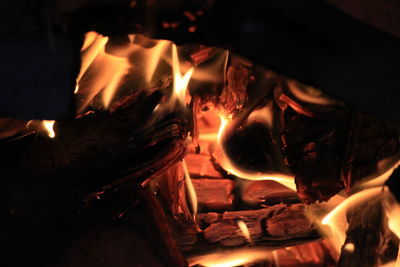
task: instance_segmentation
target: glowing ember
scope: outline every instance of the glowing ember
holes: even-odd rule
[[[245,222],[244,221],[239,219],[239,220],[236,221],[237,224],[239,228],[242,232],[243,236],[247,239],[249,243],[252,243],[252,241],[250,233],[248,228]]]
[[[189,266],[201,265],[207,267],[229,267],[238,266],[258,261],[266,260],[270,260],[272,256],[271,251],[265,249],[259,248],[249,248],[245,249],[240,249],[229,251],[216,253],[200,256],[189,258]]]

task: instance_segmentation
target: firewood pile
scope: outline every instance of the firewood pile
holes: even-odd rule
[[[375,175],[385,172],[398,160],[399,140],[398,128],[380,121],[340,100],[334,99],[318,90],[264,69],[243,58],[219,49],[201,46],[183,47],[185,60],[200,68],[215,62],[214,71],[224,78],[205,82],[193,79],[188,93],[191,97],[189,105],[174,103],[163,110],[163,106],[173,94],[171,77],[161,76],[151,89],[144,88],[141,80],[127,79],[122,87],[131,89],[120,95],[104,110],[99,103],[99,96],[95,96],[75,120],[57,122],[54,129],[56,138],[43,137],[39,128],[25,128],[26,121],[2,119],[0,137],[1,161],[1,225],[6,233],[1,239],[4,266],[33,264],[46,266],[186,266],[200,256],[234,249],[261,248],[275,257],[275,263],[270,259],[250,266],[336,266],[373,266],[394,260],[399,240],[389,231],[382,207],[372,203],[348,213],[348,239],[358,247],[368,244],[369,259],[362,257],[363,251],[355,257],[344,250],[339,257],[318,232],[318,227],[306,213],[309,208],[318,209],[329,199],[344,189],[351,193],[354,186]],[[293,177],[297,192],[271,180],[244,180],[225,167],[221,148],[239,169],[255,173],[281,173]],[[226,131],[221,134],[212,111],[218,111],[231,120]],[[77,101],[86,94],[84,86],[77,94]]]

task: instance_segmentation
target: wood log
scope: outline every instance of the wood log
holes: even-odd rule
[[[398,238],[388,229],[387,218],[384,212],[380,200],[372,200],[364,205],[348,211],[347,216],[347,220],[349,225],[346,234],[346,239],[341,251],[340,258],[338,262],[339,267],[361,266],[372,267],[387,263],[396,259],[399,242]],[[351,243],[354,245],[354,250],[346,249],[346,244]]]
[[[186,150],[183,141],[186,135],[185,119],[178,113],[167,114],[155,124],[148,124],[152,111],[160,98],[159,93],[149,94],[139,94],[126,105],[110,113],[96,112],[72,121],[56,123],[56,135],[54,139],[33,135],[1,143],[1,159],[0,168],[2,175],[0,194],[1,202],[0,210],[1,226],[8,233],[0,238],[0,245],[8,255],[3,261],[11,263],[17,254],[32,255],[39,254],[31,259],[31,264],[40,264],[41,258],[47,250],[39,251],[48,244],[61,245],[61,241],[55,240],[51,237],[69,236],[69,224],[80,224],[80,213],[85,214],[92,205],[116,191],[136,187],[145,180],[159,174],[183,158]],[[75,228],[80,231],[86,231],[82,225]],[[165,241],[156,241],[155,248]],[[118,238],[124,235],[116,229]],[[96,218],[106,215],[100,211]],[[148,218],[142,222],[151,225]],[[173,262],[170,266],[183,266]],[[167,249],[159,253],[171,253]],[[31,238],[29,242],[25,242],[24,238]],[[172,262],[171,258],[165,262]],[[155,235],[149,232],[149,236]],[[139,237],[137,242],[141,242]]]
[[[209,155],[205,154],[201,154],[189,153],[185,158],[185,159],[187,163],[188,169],[192,178],[222,178],[222,177],[221,173],[216,170],[212,162],[211,163],[211,158]]]
[[[282,203],[293,203],[300,202],[296,192],[276,182],[272,181],[252,181],[247,183],[242,191],[242,200],[244,204],[248,206],[253,207],[259,206],[263,204],[270,205]]]
[[[197,217],[198,223],[204,228],[203,233],[206,244],[210,245],[215,244],[224,247],[231,247],[242,246],[249,243],[237,224],[237,220],[242,220],[246,225],[249,231],[253,245],[263,245],[268,244],[271,246],[287,246],[293,243],[300,242],[307,242],[311,239],[318,238],[315,232],[315,229],[311,222],[303,213],[304,209],[303,204],[295,204],[291,205],[279,204],[264,209],[254,210],[229,211],[222,213],[215,213],[199,214]],[[195,243],[194,247],[198,248]]]
[[[201,210],[229,210],[233,209],[234,196],[233,192],[235,184],[234,181],[227,179],[191,179],[196,193],[200,211]]]

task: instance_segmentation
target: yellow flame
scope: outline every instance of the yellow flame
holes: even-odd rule
[[[166,49],[171,43],[168,41],[164,40],[160,40],[153,48],[149,49],[148,53],[147,63],[146,74],[145,74],[147,83],[150,83],[153,77],[155,71],[163,54]]]
[[[197,214],[198,206],[197,196],[192,182],[190,176],[185,160],[183,158],[182,163],[182,165],[184,174],[185,182],[185,187],[188,195],[191,208],[191,212],[194,220]]]
[[[45,129],[47,133],[47,134],[50,138],[54,138],[56,136],[53,128],[55,123],[55,121],[53,120],[43,120],[42,122],[43,126]]]
[[[83,44],[82,43],[81,51],[87,50],[86,49],[90,46],[91,46],[96,39],[99,35],[97,32],[92,31],[85,33]]]
[[[270,180],[275,181],[295,191],[296,187],[293,177],[284,174],[278,173],[264,174],[266,173],[249,173],[251,172],[241,170],[233,164],[233,163],[226,154],[222,146],[222,139],[226,129],[230,121],[230,120],[221,115],[220,114],[221,123],[218,134],[218,143],[220,150],[220,154],[218,158],[220,164],[223,169],[232,174],[240,178],[250,180]]]
[[[81,66],[80,71],[78,75],[77,79],[78,83],[87,70],[94,60],[99,54],[102,51],[104,51],[104,48],[108,40],[108,37],[105,37],[95,32],[90,32],[85,35],[85,40],[84,44],[82,48],[81,61]]]
[[[363,188],[374,187],[382,186],[385,182],[390,176],[396,168],[400,165],[400,161],[397,161],[393,166],[383,173],[376,177],[368,181],[363,183],[360,185],[355,185],[354,187],[355,189],[359,188]]]
[[[107,85],[104,89],[102,95],[102,99],[104,107],[107,108],[109,105],[112,99],[115,94],[121,79],[126,73],[126,71],[128,68],[128,62],[125,60],[121,60],[119,65],[117,65],[114,71],[114,75],[113,76]]]
[[[79,108],[78,113],[82,112],[91,102],[94,96],[98,95],[103,89],[102,99],[104,106],[107,108],[118,87],[118,84],[130,65],[127,59],[108,54],[103,51],[101,51],[95,60],[97,68],[90,81],[86,85],[84,90],[80,90],[80,94],[85,95],[84,100]]]
[[[179,60],[177,48],[175,44],[173,44],[172,49],[172,61],[173,75],[174,81],[173,85],[174,89],[174,94],[176,98],[181,104],[185,103],[186,92],[188,84],[193,73],[194,68],[192,67],[185,73],[183,74],[181,73]]]
[[[237,220],[236,222],[243,235],[248,241],[250,243],[252,243],[252,241],[250,233],[248,228],[246,224],[243,220]]]
[[[345,248],[343,249],[349,252],[354,252],[355,248],[355,247],[354,243],[346,243],[343,248]]]
[[[264,248],[247,248],[245,249],[238,249],[230,251],[220,252],[199,256],[189,258],[189,266],[199,265],[207,267],[230,267],[243,265],[254,262],[258,261],[267,260],[271,260],[271,251]]]
[[[382,187],[373,187],[375,188],[366,189],[348,197],[341,203],[337,206],[322,219],[321,224],[329,227],[332,240],[332,244],[335,248],[337,252],[340,252],[341,248],[344,243],[346,236],[347,221],[346,220],[346,210],[366,202],[378,196],[382,196]]]

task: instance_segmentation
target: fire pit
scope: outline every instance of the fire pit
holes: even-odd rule
[[[382,266],[396,266],[399,242],[396,184],[399,160],[399,130],[397,125],[386,122],[343,100],[258,64],[251,60],[227,50],[204,44],[177,45],[169,41],[149,38],[141,34],[117,33],[112,29],[109,35],[91,31],[86,33],[81,48],[81,64],[73,96],[76,115],[72,120],[52,120],[51,116],[43,120],[27,120],[3,118],[0,122],[2,222],[3,236],[1,240],[4,266],[34,265],[43,266]],[[195,33],[201,25],[194,23],[205,14],[200,10],[187,10],[183,15],[190,22],[185,29],[188,33]],[[172,40],[184,38],[185,34],[174,36],[174,30],[180,30],[179,23],[166,18],[161,25],[163,30],[153,35],[169,33]]]

